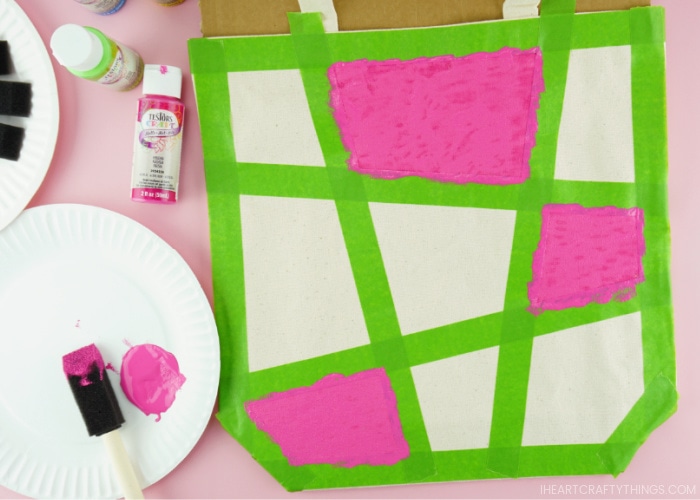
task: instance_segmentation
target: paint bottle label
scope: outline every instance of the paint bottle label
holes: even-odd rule
[[[138,100],[138,104],[132,175],[131,196],[134,201],[169,203],[177,202],[184,113],[184,104],[176,98],[146,96]]]
[[[144,65],[141,56],[130,48],[115,42],[113,49],[113,61],[107,72],[96,81],[109,86],[115,90],[121,91],[130,90],[139,84],[143,76]]]
[[[122,7],[126,0],[75,0],[89,10],[98,14],[104,15],[108,15],[113,13],[117,11]]]

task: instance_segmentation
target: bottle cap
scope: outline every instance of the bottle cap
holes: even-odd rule
[[[143,89],[143,94],[149,95],[161,95],[174,97],[179,99],[181,95],[182,73],[180,68],[172,66],[147,64],[144,68]]]
[[[50,41],[50,45],[54,56],[60,64],[73,70],[78,71],[88,71],[93,69],[99,65],[102,59],[104,50],[101,41],[95,34],[81,26],[74,24],[66,24],[59,27],[53,34]]]

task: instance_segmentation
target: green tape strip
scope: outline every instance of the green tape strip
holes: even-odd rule
[[[243,289],[242,272],[243,267],[241,234],[238,213],[238,198],[231,199],[231,194],[238,191],[237,178],[234,166],[235,158],[230,128],[222,127],[210,128],[202,138],[205,160],[209,167],[206,171],[206,178],[211,230],[211,244],[213,249],[228,248],[233,250],[232,255],[223,255],[217,251],[212,251],[212,270],[214,278],[214,305],[218,331],[239,331],[237,321],[245,312],[243,300],[239,290]],[[245,335],[220,336],[221,363],[228,368],[221,371],[220,392],[234,397],[220,399],[219,411],[228,412],[247,371],[247,360],[240,360],[239,352],[245,352]],[[197,75],[197,85],[201,94],[220,95],[221,99],[219,106],[203,106],[199,111],[201,121],[213,123],[229,122],[228,86],[225,78],[213,71]],[[197,59],[208,67],[213,62],[208,59],[220,57],[220,52],[215,50]]]
[[[372,343],[382,342],[401,338],[401,333],[392,298],[378,242],[374,230],[373,223],[367,202],[338,201],[337,204],[340,221],[356,283],[369,335]]]
[[[638,205],[645,210],[645,227],[646,253],[643,259],[646,286],[638,286],[638,294],[645,312],[643,324],[645,383],[650,384],[657,380],[657,374],[662,373],[674,384],[676,371],[673,335],[660,335],[659,332],[673,332],[673,321],[670,278],[670,229],[669,225],[666,180],[668,169],[666,111],[664,10],[659,8],[630,10],[629,22],[632,45],[632,94],[635,162],[635,175],[638,188]]]
[[[600,449],[600,444],[576,445],[528,446],[522,447],[520,454],[519,472],[521,476],[547,476],[609,474],[608,470],[601,461],[597,454]]]
[[[323,153],[329,180],[365,320],[375,361],[370,367],[381,366],[386,369],[397,397],[404,435],[411,449],[411,456],[394,466],[377,468],[360,467],[349,470],[333,469],[317,475],[313,485],[318,488],[337,483],[351,485],[398,481],[415,482],[435,474],[435,469],[398,322],[362,179],[359,174],[349,171],[346,164],[348,154],[343,147],[329,104],[330,86],[326,73],[333,61],[319,14],[299,14],[290,13],[288,17],[312,118]]]
[[[579,15],[574,16],[574,27],[571,39],[571,47],[576,49],[595,48],[601,46],[599,33],[603,32],[606,33],[605,46],[617,46],[630,44],[629,20],[629,11],[623,11],[609,12],[604,15],[593,14]]]
[[[520,477],[519,465],[529,375],[532,346],[532,338],[509,342],[500,346],[495,398],[488,458],[488,469],[505,477]]]
[[[248,372],[247,357],[239,354],[247,352],[247,342],[244,328],[245,322],[245,310],[243,274],[242,244],[239,199],[237,195],[239,188],[232,134],[230,127],[206,125],[201,129],[209,212],[215,318],[219,332],[233,332],[228,335],[219,335],[221,367],[217,418],[231,435],[239,436],[241,426],[246,426],[249,421],[239,402],[248,391]],[[192,61],[192,71],[196,81],[197,90],[196,94],[200,124],[230,123],[230,103],[226,72],[221,66],[221,62],[227,60],[225,42],[205,43],[200,40],[190,40],[188,44]],[[213,106],[203,96],[216,96],[217,105]],[[256,447],[252,446],[247,449],[254,455]]]
[[[288,165],[275,165],[240,163],[237,166],[240,192],[252,195],[258,195],[282,197],[296,197],[318,199],[333,199],[334,192],[329,180],[326,168],[318,167],[313,168]]]
[[[329,105],[330,85],[326,74],[332,62],[319,13],[289,13],[288,18],[298,57],[298,61],[310,110],[327,166],[325,170],[333,193],[345,242],[370,338],[373,344],[402,338],[369,208],[362,177],[346,168],[348,154],[343,147]]]
[[[386,203],[399,203],[423,205],[436,205],[513,210],[517,209],[519,199],[520,187],[516,185],[502,186],[444,184],[417,177],[405,177],[388,182],[382,179],[365,178],[364,183],[368,198],[372,200],[380,200]]]
[[[659,374],[646,386],[644,394],[633,407],[626,417],[613,433],[606,443],[600,448],[598,455],[610,474],[616,476],[623,472],[631,461],[638,448],[642,445],[651,433],[655,429],[665,421],[676,411],[677,403],[677,395],[674,383],[663,374]]]
[[[493,52],[506,46],[524,49],[531,48],[538,44],[539,19],[529,19],[506,23],[478,23],[435,28],[339,33],[329,36],[328,44],[337,60],[346,61],[361,59],[383,60],[396,58],[406,60],[422,57],[429,57],[450,54],[461,56],[480,51]]]
[[[531,157],[531,178],[520,189],[513,250],[510,267],[502,328],[487,468],[505,477],[518,477],[529,377],[532,342],[536,329],[536,319],[528,310],[527,285],[532,279],[532,257],[539,241],[542,206],[552,200],[554,188],[553,182],[559,125],[562,112],[575,3],[569,0],[557,0],[543,3],[539,31],[539,44],[542,50],[545,91],[541,97],[538,118],[537,144]]]
[[[563,14],[567,16],[575,14],[576,0],[546,0],[541,3],[540,14],[543,18],[559,14]]]
[[[492,347],[499,345],[502,320],[502,314],[492,314],[431,329],[409,335],[404,338],[404,344],[410,367]],[[473,332],[480,332],[480,335],[474,335]]]
[[[641,301],[637,297],[624,302],[612,301],[605,304],[592,303],[584,307],[572,309],[564,311],[546,311],[537,317],[535,328],[535,335],[542,335],[580,326],[613,318],[640,311],[641,305]]]
[[[348,375],[372,368],[377,368],[382,365],[377,364],[375,354],[371,344],[301,361],[294,363],[296,370],[290,370],[287,364],[253,372],[249,374],[249,384],[252,390],[248,395],[248,399],[259,399],[271,392],[282,392],[294,387],[310,386],[328,374],[330,365],[334,367],[333,372]]]
[[[584,206],[597,207],[612,205],[620,207],[631,207],[636,206],[637,200],[637,189],[635,184],[627,183],[616,183],[571,181],[557,180],[553,186],[552,201],[554,203],[566,204],[577,203]]]

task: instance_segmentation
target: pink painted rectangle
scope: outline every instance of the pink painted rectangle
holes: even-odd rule
[[[350,152],[349,169],[383,179],[393,179],[406,176],[417,176],[444,182],[506,185],[525,182],[530,176],[529,160],[535,143],[539,97],[544,88],[540,48],[527,49],[504,48],[494,53],[478,53],[460,57],[448,55],[404,61],[398,60],[376,61],[362,60],[335,63],[329,68],[328,75],[331,85],[330,100],[345,148]]]
[[[633,297],[636,292],[636,285],[644,281],[642,258],[645,251],[643,211],[638,208],[598,207],[588,208],[575,204],[552,204],[543,206],[541,235],[539,244],[533,259],[533,281],[528,284],[528,295],[531,304],[530,311],[536,314],[545,310],[559,310],[572,307],[582,307],[592,302],[605,303],[613,299],[624,301]]]
[[[249,416],[259,429],[267,433],[274,442],[278,444],[291,465],[298,466],[310,464],[331,464],[346,467],[361,465],[392,465],[409,456],[409,447],[404,437],[397,407],[396,397],[384,368],[377,368],[346,376],[339,374],[330,374],[311,386],[294,388],[284,392],[272,394],[262,399],[246,402],[245,408]]]

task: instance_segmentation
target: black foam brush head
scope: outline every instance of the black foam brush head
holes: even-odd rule
[[[0,158],[16,161],[19,159],[25,134],[24,128],[18,127],[11,125],[0,123]]]
[[[32,87],[30,83],[24,82],[0,80],[0,114],[13,116],[28,117],[31,111]]]
[[[11,73],[11,65],[8,42],[4,40],[0,40],[0,75],[5,75]]]

